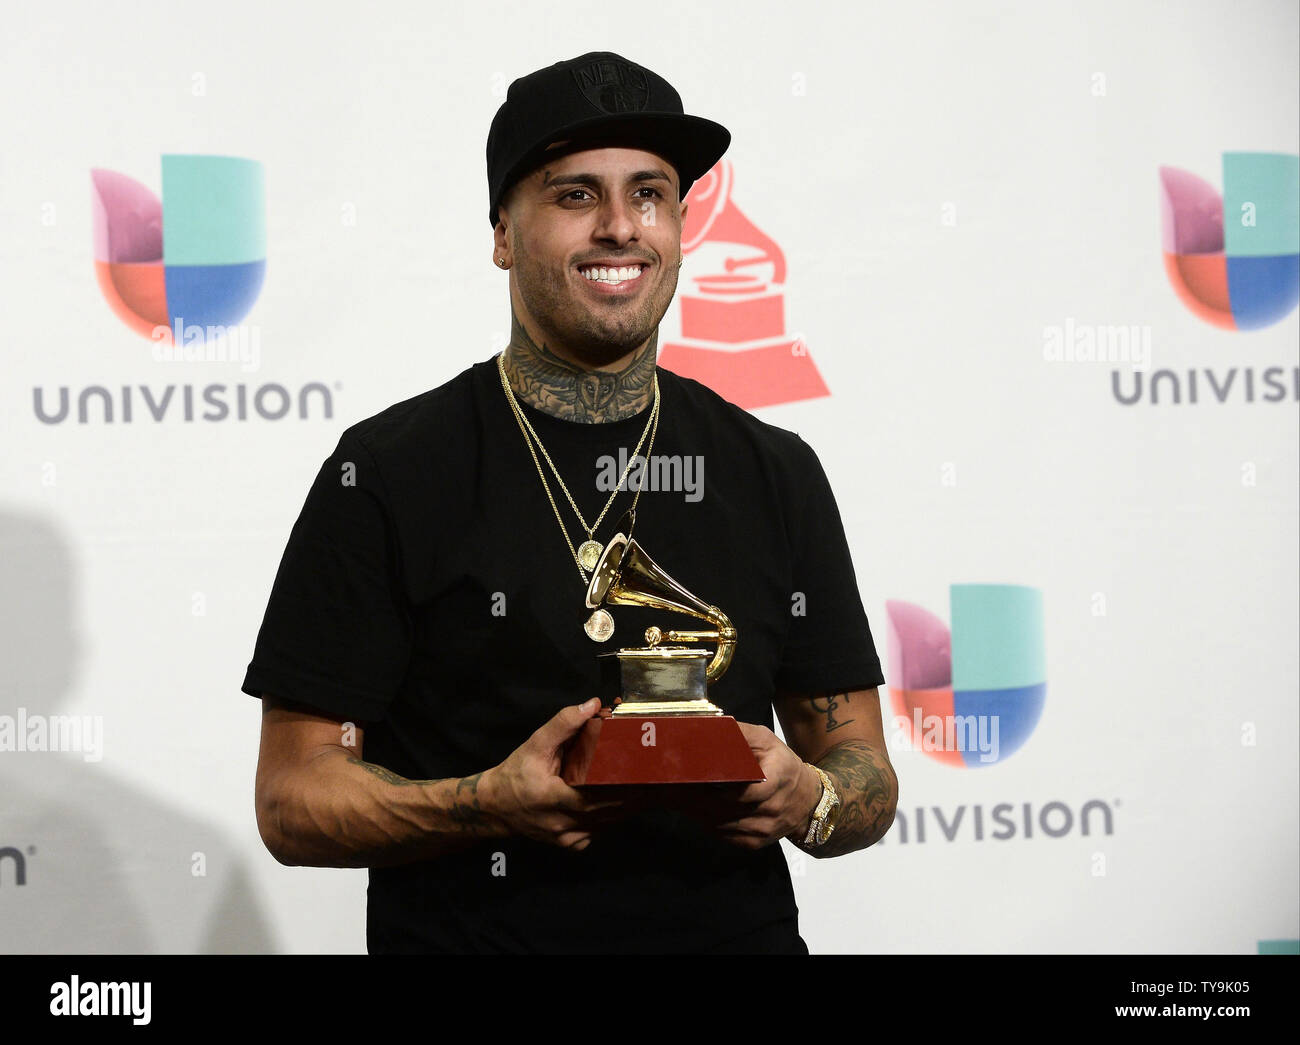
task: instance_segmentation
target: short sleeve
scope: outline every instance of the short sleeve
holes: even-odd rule
[[[410,619],[401,596],[398,546],[381,476],[373,458],[356,435],[345,432],[333,454],[321,466],[286,545],[241,690],[258,698],[265,693],[360,721],[381,721],[404,679],[411,651]]]
[[[817,454],[801,439],[797,444],[804,457],[797,471],[805,484],[792,533],[794,612],[776,683],[781,691],[804,693],[875,688],[884,683],[879,657],[862,604],[850,551],[835,498]]]

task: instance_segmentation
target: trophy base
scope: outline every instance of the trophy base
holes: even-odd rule
[[[616,714],[605,709],[596,717],[588,721],[568,749],[561,772],[562,779],[571,786],[683,784],[694,783],[751,783],[766,779],[734,717],[723,715],[654,715]]]

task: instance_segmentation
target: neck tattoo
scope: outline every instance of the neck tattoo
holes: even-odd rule
[[[608,423],[636,415],[649,407],[653,394],[653,382],[656,366],[657,331],[624,369],[615,373],[583,369],[561,358],[532,339],[512,311],[512,336],[504,358],[507,374],[518,398],[539,410],[564,420],[585,423]]]

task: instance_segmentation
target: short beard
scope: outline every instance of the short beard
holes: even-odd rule
[[[573,303],[566,273],[555,276],[532,265],[525,249],[517,252],[514,266],[519,293],[524,306],[537,325],[543,342],[554,352],[556,345],[589,370],[611,365],[640,347],[655,334],[677,288],[677,269],[669,270],[669,279],[634,305],[611,304],[610,312],[618,316],[617,323],[601,324],[597,314]],[[658,278],[659,272],[646,271],[640,278]]]

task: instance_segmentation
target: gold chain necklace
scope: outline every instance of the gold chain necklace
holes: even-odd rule
[[[653,379],[654,396],[650,416],[635,450],[596,521],[589,527],[563,481],[553,461],[516,400],[505,370],[503,352],[497,356],[498,369],[503,389],[516,419],[566,543],[577,566],[584,588],[589,584],[587,571],[595,568],[604,547],[594,539],[594,532],[609,510],[627,478],[648,436],[647,460],[652,449],[657,429],[660,401],[657,371]],[[588,540],[575,550],[568,533],[533,445],[534,440],[588,536]],[[596,609],[584,624],[584,630],[594,641],[605,641],[613,634],[613,618],[605,609]],[[643,486],[644,482],[638,484],[632,507],[634,513]]]
[[[519,408],[504,370],[503,354],[498,357],[498,366],[504,388],[519,422],[536,443],[588,537],[575,554],[580,567],[590,570],[598,563],[603,546],[594,539],[594,532],[607,513],[630,472],[633,463],[657,421],[659,404],[657,372],[654,376],[654,399],[650,417],[637,445],[610,497],[594,523],[588,526],[582,514],[532,425]]]

